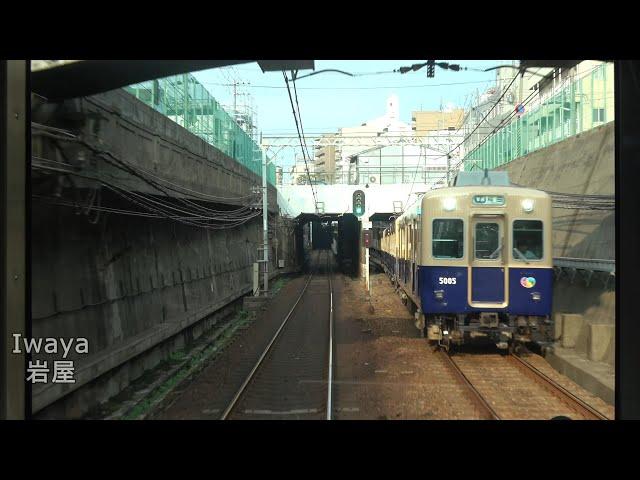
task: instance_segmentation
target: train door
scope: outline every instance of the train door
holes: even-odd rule
[[[469,304],[476,307],[481,306],[486,307],[503,308],[506,304],[505,300],[507,296],[506,288],[508,284],[506,280],[505,255],[505,223],[503,215],[483,216],[474,217],[471,223],[472,232],[470,245],[471,271],[469,277]]]

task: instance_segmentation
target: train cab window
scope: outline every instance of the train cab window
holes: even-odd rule
[[[432,254],[434,258],[463,258],[463,221],[459,219],[435,219],[433,222],[432,247]]]
[[[541,260],[543,257],[543,225],[542,221],[536,220],[515,220],[513,223],[513,258],[516,260],[526,261],[531,260]]]
[[[501,246],[499,225],[496,223],[477,223],[475,226],[475,258],[480,259],[491,260],[500,259],[501,255]]]

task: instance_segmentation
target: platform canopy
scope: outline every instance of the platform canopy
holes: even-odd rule
[[[258,62],[264,73],[267,71],[314,68],[314,61],[288,60],[271,61],[251,60],[33,60],[31,66],[31,85],[32,91],[48,99],[57,100],[93,95],[149,80],[167,77],[178,74],[253,62]]]

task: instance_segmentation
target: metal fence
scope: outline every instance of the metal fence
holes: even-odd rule
[[[466,155],[464,160],[474,168],[492,169],[532,152],[543,148],[590,129],[614,120],[614,87],[613,76],[614,68],[612,63],[605,63],[594,68],[585,75],[547,95],[537,95],[525,105],[526,112],[519,117],[515,117],[510,123],[485,139],[481,144]]]
[[[158,111],[234,159],[261,177],[262,173],[262,154],[259,146],[233,119],[192,74],[183,74],[144,82],[123,88],[146,104]],[[267,176],[268,182],[275,186],[275,165],[268,165]]]

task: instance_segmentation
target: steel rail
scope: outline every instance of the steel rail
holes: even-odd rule
[[[609,420],[609,418],[591,406],[562,386],[549,377],[533,365],[514,354],[508,356],[515,364],[536,381],[544,386],[562,400],[579,413],[586,417],[601,420]]]
[[[439,350],[441,356],[445,358],[445,362],[452,368],[462,382],[472,393],[477,404],[488,413],[492,420],[501,420],[500,416],[497,413],[489,404],[482,395],[471,382],[456,363],[446,352]]]
[[[327,257],[330,301],[329,324],[329,348],[328,371],[328,382],[327,405],[327,413],[326,420],[332,420],[332,393],[333,371],[333,303],[332,272],[332,268],[329,264],[330,254],[327,250]]]
[[[307,281],[297,299],[271,340],[249,374],[246,378],[221,416],[220,420],[226,420],[251,381],[277,339],[291,316],[307,290],[307,288],[313,276],[313,272],[308,277]]]

